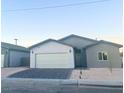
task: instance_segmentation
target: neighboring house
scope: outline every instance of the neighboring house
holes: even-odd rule
[[[71,35],[58,40],[49,39],[34,45],[30,47],[30,67],[33,68],[83,68],[103,68],[107,67],[107,68],[111,67],[116,68],[120,68],[121,66],[121,59],[119,55],[119,49],[120,47],[121,49],[122,45],[114,43],[101,40],[99,41],[83,37],[75,35]]]
[[[24,47],[11,44],[3,42],[1,42],[1,67],[15,67],[29,65],[30,53],[29,49],[28,49]]]

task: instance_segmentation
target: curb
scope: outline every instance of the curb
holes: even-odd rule
[[[11,84],[10,85],[14,84],[21,85],[26,85],[26,84],[39,86],[42,85],[58,86],[64,85],[73,86],[71,85],[78,86],[97,86],[112,87],[123,87],[123,82],[121,81],[107,80],[101,80],[103,81],[99,80],[82,80],[68,79],[70,80],[66,79],[68,80],[64,79],[33,79],[29,78],[31,79],[27,78],[5,78],[1,80],[2,84],[7,84],[7,85]]]

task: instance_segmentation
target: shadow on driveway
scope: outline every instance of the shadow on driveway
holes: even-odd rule
[[[51,79],[69,79],[70,76],[73,70],[74,69],[44,69],[33,68],[19,72],[13,74],[8,77],[11,78],[36,78]]]

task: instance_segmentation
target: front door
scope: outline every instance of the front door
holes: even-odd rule
[[[82,67],[85,68],[87,67],[86,54],[86,49],[84,49],[86,48],[82,49],[82,59],[81,57],[82,61]]]
[[[86,58],[86,53],[85,49],[75,49],[75,68],[87,67]]]
[[[79,68],[82,67],[81,62],[81,49],[75,49],[75,68]]]

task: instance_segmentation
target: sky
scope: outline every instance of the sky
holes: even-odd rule
[[[36,8],[40,8],[54,6],[59,6],[63,5],[79,3],[83,3],[97,1],[102,1],[100,0],[1,0],[2,6],[1,11],[2,23],[2,29],[1,33],[2,37],[1,40],[4,42],[15,44],[15,43],[14,39],[17,38],[18,40],[18,45],[28,47],[32,45],[47,39],[50,38],[55,39],[59,39],[65,36],[67,36],[71,34],[74,34],[93,39],[96,39],[101,40],[101,39],[117,43],[122,44],[122,0],[107,0],[103,2],[94,3],[90,4],[84,4],[77,6],[60,7],[54,8],[40,9],[24,11],[8,11],[11,10],[25,9]]]

